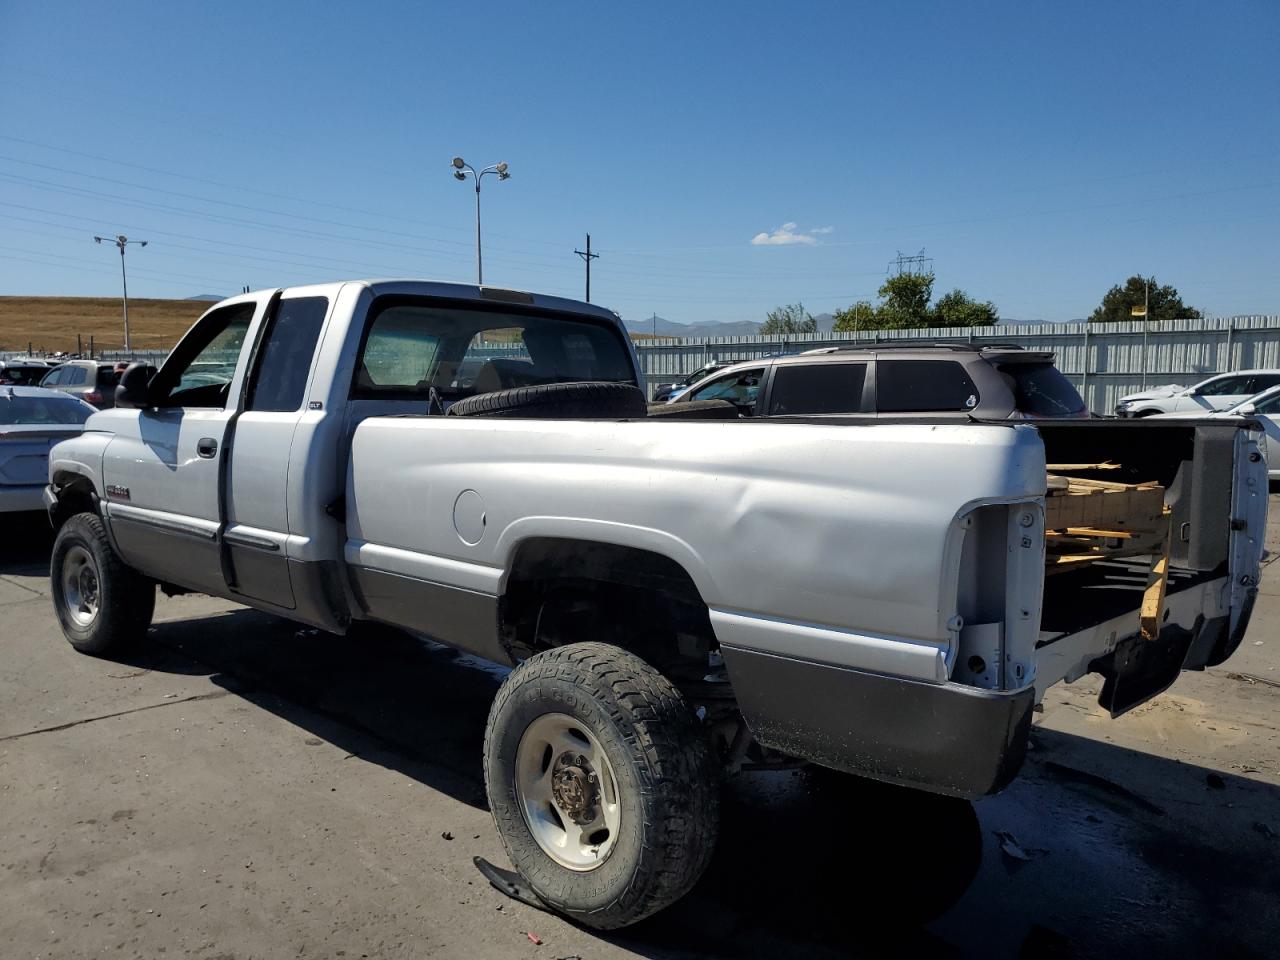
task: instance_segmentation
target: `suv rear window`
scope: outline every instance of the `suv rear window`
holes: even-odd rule
[[[951,360],[878,360],[876,368],[876,407],[879,412],[971,411],[979,402],[978,390],[961,363]]]
[[[862,399],[867,367],[866,363],[839,362],[841,363],[779,365],[775,370],[770,396],[768,414],[773,416],[820,414],[858,413],[863,411]]]
[[[1076,389],[1058,369],[1050,363],[1007,363],[997,365],[997,370],[1004,375],[1014,392],[1016,409],[1021,413],[1039,417],[1073,416],[1083,413],[1087,406]]]

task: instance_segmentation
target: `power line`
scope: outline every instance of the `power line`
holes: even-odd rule
[[[586,251],[577,250],[573,251],[584,260],[586,274],[585,297],[585,302],[590,303],[590,292],[591,260],[599,258],[600,254],[591,252],[591,237],[589,233],[586,234]]]

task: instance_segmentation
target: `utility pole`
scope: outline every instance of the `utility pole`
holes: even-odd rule
[[[586,252],[575,249],[574,253],[578,255],[585,261],[586,274],[585,301],[590,303],[590,284],[591,260],[599,258],[600,254],[591,252],[591,238],[589,233],[586,234]]]
[[[128,313],[127,280],[125,268],[125,253],[127,245],[131,243],[139,244],[142,248],[146,246],[148,241],[129,240],[125,235],[119,235],[113,238],[106,238],[99,236],[94,236],[95,243],[101,244],[105,239],[115,244],[119,248],[121,259],[123,303],[124,347],[125,352],[131,352]]]
[[[656,321],[657,319],[656,314],[654,311],[652,319],[653,331],[653,335],[656,339],[657,336],[656,329]]]

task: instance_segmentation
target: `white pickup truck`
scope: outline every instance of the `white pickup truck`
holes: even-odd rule
[[[717,830],[719,776],[749,766],[808,762],[894,783],[974,798],[1002,789],[1022,765],[1033,708],[1051,684],[1102,673],[1104,704],[1115,716],[1165,689],[1181,671],[1222,662],[1239,645],[1257,591],[1268,475],[1254,422],[1039,420],[708,419],[647,415],[632,346],[615,314],[583,303],[492,288],[414,281],[339,283],[241,295],[212,307],[184,337],[152,379],[140,364],[122,375],[115,408],[94,414],[82,436],[54,447],[45,501],[58,532],[51,565],[53,601],[66,638],[81,651],[105,656],[146,635],[158,587],[217,595],[339,634],[361,619],[389,623],[513,667],[494,701],[484,742],[486,787],[496,825],[513,862],[543,902],[594,927],[622,927],[660,909],[688,891],[709,860]],[[1147,528],[1118,508],[1130,494],[1146,503]],[[1110,508],[1108,530],[1088,510]],[[1143,557],[1117,548],[1150,541]]]

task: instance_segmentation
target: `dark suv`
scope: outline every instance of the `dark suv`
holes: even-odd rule
[[[100,409],[114,407],[114,391],[118,378],[114,364],[88,360],[71,360],[56,367],[47,374],[40,383],[41,387],[57,390],[73,395]]]
[[[944,417],[987,419],[1030,418],[1087,418],[1091,415],[1077,390],[1053,364],[1054,354],[1006,346],[972,346],[964,344],[885,344],[874,347],[831,347],[796,355],[736,363],[699,381],[669,403],[675,404],[716,399],[731,401],[742,416],[859,415],[885,418]]]

